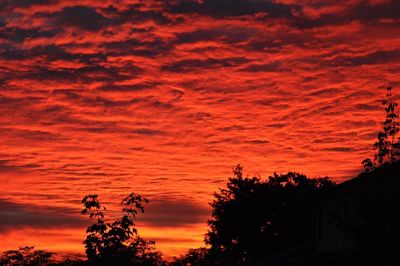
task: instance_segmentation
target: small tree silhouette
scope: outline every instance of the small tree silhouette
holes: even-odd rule
[[[397,110],[398,103],[396,102],[392,93],[392,88],[388,86],[387,90],[386,99],[381,103],[385,106],[386,118],[381,129],[378,134],[377,138],[378,138],[373,147],[377,150],[373,161],[369,158],[362,161],[362,163],[366,171],[370,171],[386,163],[393,163],[399,159],[400,151],[400,143],[399,139],[398,134],[400,130],[400,125],[398,120],[399,116]]]
[[[162,265],[161,253],[156,251],[154,246],[154,242],[150,241],[146,241],[139,236],[134,221],[139,212],[144,213],[144,203],[148,203],[147,199],[135,193],[132,193],[121,202],[124,205],[122,218],[109,223],[104,220],[104,212],[106,208],[102,206],[98,199],[98,195],[94,194],[90,194],[84,197],[82,201],[84,208],[81,213],[88,214],[90,219],[96,222],[86,229],[87,235],[84,241],[85,249],[89,262],[95,265]]]

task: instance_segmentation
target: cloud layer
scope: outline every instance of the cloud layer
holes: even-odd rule
[[[371,147],[384,114],[380,103],[386,86],[398,86],[400,65],[400,4],[397,0],[306,1],[284,0],[235,0],[113,1],[5,0],[0,5],[0,175],[2,200],[0,205],[23,215],[34,215],[32,227],[47,226],[39,214],[47,214],[41,207],[79,209],[79,200],[87,193],[99,193],[115,210],[120,199],[131,191],[142,193],[155,203],[142,218],[143,233],[158,239],[164,252],[170,254],[200,245],[206,229],[207,205],[218,186],[222,186],[235,164],[242,163],[250,174],[267,175],[275,171],[295,170],[313,176],[328,175],[339,181],[350,177],[360,169],[360,161],[372,154]],[[74,229],[80,220],[64,219],[62,215],[51,224],[62,220]],[[24,205],[38,207],[33,213],[25,213]],[[80,242],[71,242],[78,250]],[[0,218],[8,212],[0,210]]]

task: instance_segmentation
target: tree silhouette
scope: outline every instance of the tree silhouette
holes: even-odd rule
[[[392,163],[398,160],[400,155],[400,143],[398,135],[400,129],[400,125],[398,120],[399,116],[397,112],[398,103],[396,102],[392,93],[392,88],[388,86],[387,90],[386,99],[382,103],[384,106],[386,114],[386,118],[383,123],[382,127],[377,136],[377,140],[374,145],[375,150],[376,148],[376,153],[373,162],[369,157],[361,162],[366,170],[367,171],[371,171],[376,168],[386,163]]]
[[[239,165],[233,169],[234,177],[229,178],[227,186],[214,195],[216,199],[211,203],[212,211],[212,218],[209,222],[210,229],[205,237],[206,244],[210,245],[209,256],[220,265],[248,265],[255,258],[290,246],[304,240],[311,235],[311,217],[308,209],[299,204],[320,192],[327,190],[335,184],[326,177],[311,179],[299,173],[291,172],[281,175],[275,173],[266,180],[262,180],[257,177],[243,177],[243,168]],[[289,207],[296,202],[295,208]]]
[[[50,264],[53,260],[52,259],[54,253],[49,252],[42,250],[34,250],[34,246],[27,246],[14,250],[10,250],[3,252],[0,258],[0,265],[5,266],[31,266],[46,265]]]
[[[163,263],[160,252],[157,252],[153,241],[146,241],[138,235],[135,223],[136,216],[139,212],[144,213],[144,204],[149,202],[147,199],[135,193],[132,193],[123,200],[122,205],[124,206],[122,210],[123,214],[121,218],[109,223],[104,220],[104,212],[106,208],[102,206],[98,199],[98,195],[90,194],[84,197],[82,201],[84,208],[81,214],[87,214],[91,220],[96,222],[86,229],[87,235],[84,241],[85,249],[89,263],[96,265],[162,265]]]
[[[191,249],[187,252],[188,253],[177,258],[175,257],[173,262],[170,263],[169,266],[197,266],[204,265],[204,266],[208,265],[212,265],[211,261],[209,259],[209,255],[208,257],[209,252],[207,248],[199,248],[195,249]]]

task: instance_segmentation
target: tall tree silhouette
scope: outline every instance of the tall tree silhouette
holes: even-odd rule
[[[85,249],[89,263],[96,265],[163,265],[161,254],[155,250],[154,242],[150,241],[146,241],[139,236],[135,224],[136,215],[140,212],[144,213],[144,204],[149,202],[147,199],[135,193],[132,193],[123,200],[122,205],[124,206],[122,210],[123,214],[121,218],[109,223],[104,220],[104,212],[106,208],[102,206],[98,199],[98,195],[90,194],[84,197],[82,201],[84,208],[81,214],[87,214],[95,223],[88,227],[86,231],[87,235],[84,241]]]
[[[255,258],[285,248],[298,242],[311,235],[311,217],[307,211],[302,209],[300,204],[293,209],[288,206],[293,203],[297,204],[308,199],[317,193],[332,187],[334,183],[327,178],[320,178],[312,179],[298,173],[292,172],[283,175],[275,174],[266,180],[262,180],[257,177],[243,177],[242,167],[238,164],[233,171],[234,176],[228,179],[227,187],[214,194],[215,198],[211,205],[212,209],[212,218],[209,222],[210,229],[205,238],[206,244],[210,245],[209,256],[219,265],[248,265]]]
[[[399,116],[397,111],[398,103],[396,102],[392,93],[392,88],[388,86],[387,90],[386,99],[382,103],[384,106],[386,114],[386,118],[383,123],[382,127],[377,136],[377,140],[374,145],[375,150],[376,148],[376,153],[373,161],[369,158],[362,161],[364,167],[368,172],[386,163],[392,163],[398,160],[400,155],[400,143],[398,135],[399,131],[400,131]]]

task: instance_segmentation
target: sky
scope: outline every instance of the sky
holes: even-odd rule
[[[373,155],[372,145],[385,114],[381,104],[387,86],[400,88],[400,1],[394,0],[150,0],[67,0],[1,0],[0,8],[0,251],[26,245],[55,251],[82,252],[87,218],[80,215],[82,197],[89,193],[97,193],[113,218],[118,214],[120,200],[133,191],[150,199],[143,215],[138,216],[138,231],[145,239],[156,240],[157,248],[167,256],[182,254],[189,248],[201,247],[210,215],[209,203],[213,198],[213,193],[225,184],[235,164],[243,164],[246,174],[266,177],[274,172],[298,171],[309,176],[328,176],[339,183],[361,172],[361,161]]]

